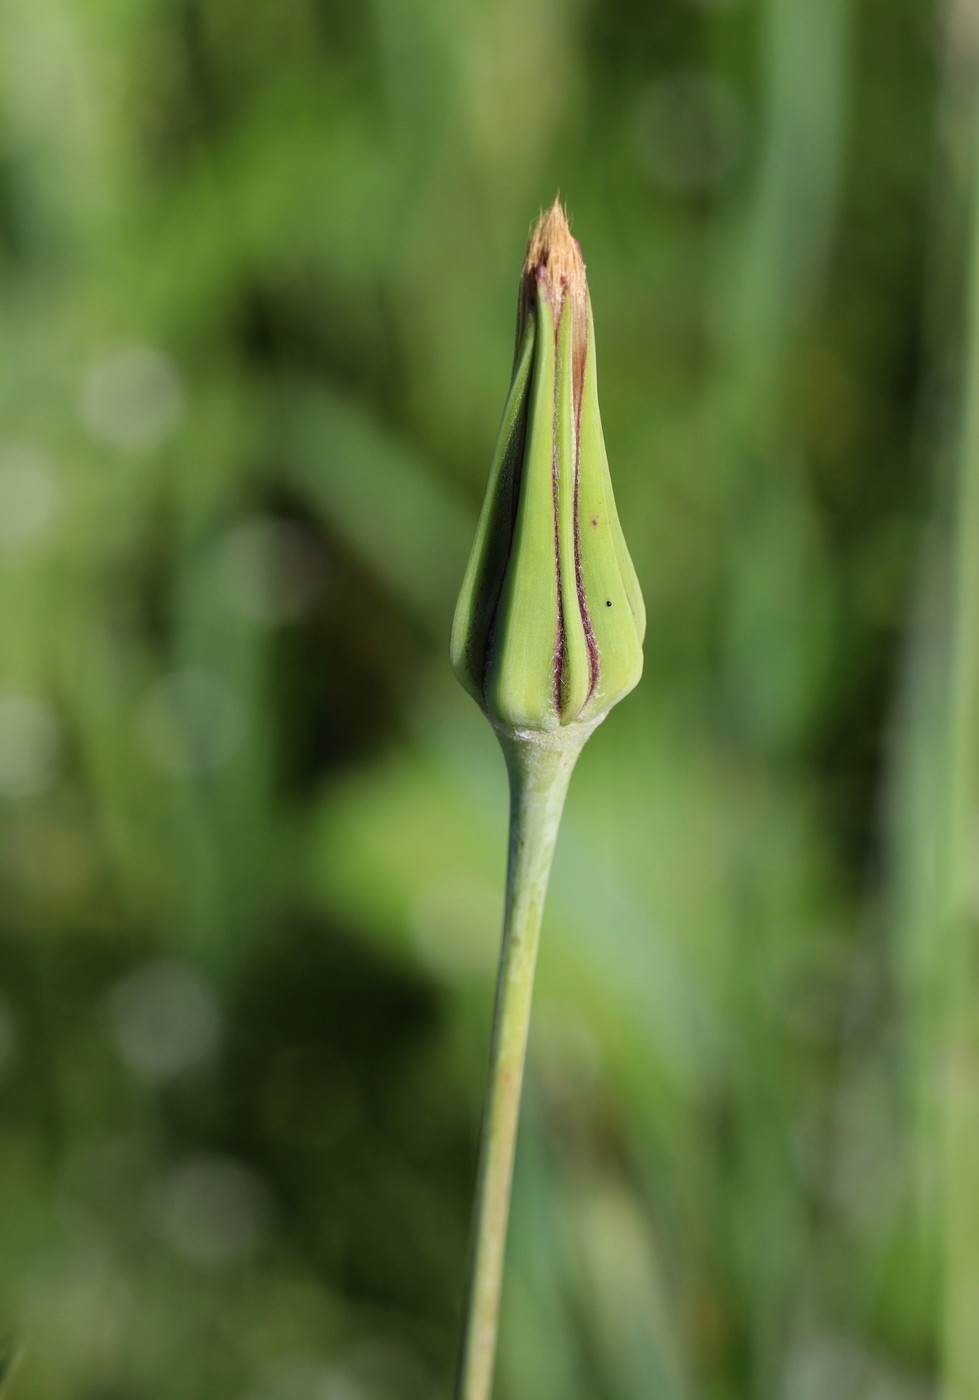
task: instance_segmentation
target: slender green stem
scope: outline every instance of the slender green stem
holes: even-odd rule
[[[474,1219],[456,1400],[490,1400],[510,1193],[537,949],[545,897],[568,781],[583,744],[594,725],[565,727],[552,735],[534,733],[523,739],[500,733],[510,779],[510,835],[505,916],[475,1200]]]

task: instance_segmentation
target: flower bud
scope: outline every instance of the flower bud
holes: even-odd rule
[[[485,500],[452,628],[452,665],[459,679],[498,729],[505,731],[552,731],[575,723],[593,726],[635,686],[641,674],[646,613],[615,509],[599,413],[592,313],[580,250],[557,200],[531,234],[521,282],[514,368]]]

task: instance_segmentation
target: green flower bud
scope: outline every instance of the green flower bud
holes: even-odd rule
[[[646,612],[615,509],[599,413],[592,313],[580,250],[557,200],[531,234],[521,282],[514,369],[485,500],[454,620],[451,649],[453,669],[498,730],[552,732],[572,724],[593,726],[638,683],[641,673]]]

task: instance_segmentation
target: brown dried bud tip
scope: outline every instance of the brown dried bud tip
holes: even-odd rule
[[[557,319],[566,294],[583,305],[587,297],[585,267],[579,245],[571,234],[564,209],[557,198],[551,208],[542,214],[531,234],[523,270],[525,291],[530,292],[538,282],[545,290]]]

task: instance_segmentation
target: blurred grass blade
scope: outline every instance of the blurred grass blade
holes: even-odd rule
[[[945,1394],[948,1400],[973,1400],[979,1393],[979,1173],[979,974],[976,956],[979,937],[976,884],[976,839],[979,810],[979,140],[973,132],[971,255],[968,272],[967,335],[951,536],[952,561],[951,642],[943,804],[939,816],[942,834],[941,866],[943,879],[936,931],[944,959],[946,1021],[943,1063],[939,1066],[944,1103],[943,1162],[945,1305],[943,1336]],[[973,123],[979,125],[979,87],[976,68],[972,69]]]
[[[950,5],[941,132],[950,159],[944,170],[931,290],[932,374],[943,386],[949,362],[958,368],[945,438],[940,440],[939,519],[929,548],[913,634],[907,732],[901,762],[894,885],[913,1072],[912,1087],[917,1198],[916,1269],[907,1286],[916,1303],[919,1336],[936,1316],[945,1400],[973,1400],[979,1393],[979,1171],[979,976],[975,953],[979,931],[976,885],[976,834],[979,827],[979,60],[973,46],[962,45]]]
[[[384,431],[366,410],[336,390],[301,388],[288,397],[287,472],[289,479],[375,575],[384,581],[428,634],[440,639],[448,629],[457,582],[465,564],[465,545],[469,531],[469,514],[414,450]]]

